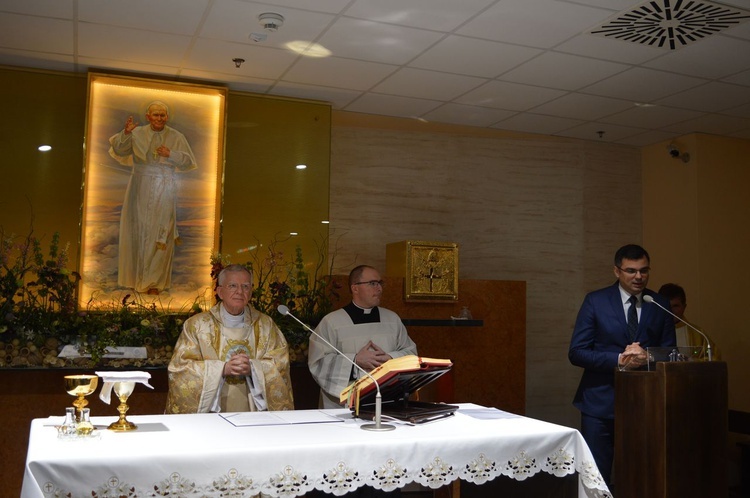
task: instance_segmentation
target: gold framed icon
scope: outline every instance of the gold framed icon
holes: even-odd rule
[[[404,276],[404,301],[456,301],[458,297],[458,244],[449,242],[411,241],[405,241],[386,245],[386,259],[387,275]]]

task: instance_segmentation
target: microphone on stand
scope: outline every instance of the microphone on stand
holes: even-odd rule
[[[379,384],[370,373],[365,370],[358,365],[314,330],[291,313],[286,305],[280,305],[276,308],[281,315],[289,316],[322,341],[350,363],[373,382],[377,391],[376,396],[374,424],[364,424],[360,427],[365,430],[378,431],[387,431],[394,430],[395,426],[381,423],[382,399]]]
[[[712,361],[712,350],[710,341],[706,335],[699,329],[684,319],[676,315],[653,299],[653,297],[649,295],[644,294],[642,298],[644,302],[651,303],[656,305],[660,308],[665,311],[672,316],[678,319],[697,332],[705,339],[707,345],[706,349],[708,358],[708,361]]]

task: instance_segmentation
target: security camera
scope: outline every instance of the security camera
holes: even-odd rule
[[[685,163],[690,162],[690,154],[687,152],[681,152],[675,144],[670,144],[668,147],[668,152],[671,157],[675,159],[681,159]]]

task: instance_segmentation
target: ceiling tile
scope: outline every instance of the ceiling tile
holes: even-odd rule
[[[462,0],[458,2],[454,0],[357,0],[344,12],[348,16],[388,23],[440,31],[451,31],[496,0]]]
[[[597,95],[630,100],[634,102],[652,102],[668,95],[694,87],[706,82],[706,80],[656,70],[640,68],[632,68],[585,88],[583,92]]]
[[[97,70],[104,69],[138,73],[140,76],[144,75],[149,76],[162,77],[166,76],[173,77],[181,75],[179,67],[154,64],[145,64],[141,62],[132,62],[102,58],[82,57],[77,58],[77,66],[85,70],[90,69]]]
[[[273,94],[306,99],[313,99],[331,103],[333,108],[338,109],[343,109],[355,99],[363,94],[362,92],[356,91],[301,84],[286,82],[280,82],[273,87]]]
[[[750,94],[747,87],[718,82],[711,82],[655,101],[660,104],[706,112],[717,112],[732,108],[734,106],[750,102]]]
[[[230,85],[232,90],[242,88],[242,91],[257,93],[265,93],[273,86],[274,80],[270,79],[259,78],[244,76],[238,73],[220,73],[205,71],[187,69],[181,72],[181,76],[205,81],[223,81]]]
[[[631,105],[628,110],[615,114],[600,118],[599,121],[612,124],[631,127],[646,128],[661,128],[678,122],[696,118],[700,116],[700,112],[684,109],[674,108],[660,105],[658,106],[640,107]]]
[[[577,93],[570,93],[554,100],[533,108],[533,113],[586,120],[595,120],[602,117],[628,109],[633,108],[632,102],[622,100]]]
[[[366,90],[374,86],[396,70],[397,66],[332,57],[328,58],[301,58],[284,76],[282,80],[292,82],[356,90]]]
[[[3,1],[0,5],[0,10],[4,12],[9,12],[39,16],[41,12],[47,17],[72,20],[75,14],[74,4],[74,0],[24,0],[22,1]]]
[[[378,62],[397,64],[403,64],[417,56],[439,40],[443,35],[437,32],[405,27],[354,19],[341,18],[317,41],[322,45],[332,51],[335,56]]]
[[[501,80],[567,90],[576,90],[610,76],[626,70],[630,66],[600,60],[553,52],[547,52],[502,75]]]
[[[449,123],[471,126],[487,127],[511,116],[516,113],[508,111],[456,104],[448,103],[422,116],[430,121]]]
[[[658,130],[653,130],[627,137],[615,142],[627,145],[641,147],[652,144],[672,139],[678,136],[677,134]]]
[[[682,134],[695,133],[704,133],[720,135],[726,135],[742,131],[746,129],[750,128],[750,119],[735,117],[719,114],[705,114],[697,118],[665,127],[664,130]]]
[[[42,52],[61,55],[74,53],[73,37],[74,33],[74,25],[72,21],[11,14],[0,13],[0,47],[12,48],[21,40],[25,40],[23,46],[24,50]],[[29,37],[30,32],[35,34]]]
[[[599,140],[608,142],[612,141],[617,142],[621,141],[629,137],[644,133],[646,130],[641,129],[594,122],[589,122],[562,131],[557,135],[588,140]],[[603,132],[601,137],[598,136]]]
[[[541,50],[532,48],[458,36],[448,36],[429,49],[409,64],[413,67],[453,73],[493,78],[541,53]]]
[[[250,3],[270,6],[274,5],[300,9],[308,11],[331,13],[337,14],[344,10],[351,2],[351,0],[264,0],[261,2],[247,2]],[[266,11],[272,10],[274,9],[266,9]]]
[[[582,121],[564,118],[546,116],[529,113],[517,114],[492,126],[493,128],[551,135],[556,134],[563,130],[573,127],[582,123]]]
[[[419,117],[440,105],[440,102],[413,98],[368,93],[346,106],[345,110],[355,112],[405,117]]]
[[[274,79],[278,78],[300,57],[288,51],[256,45],[246,45],[216,40],[198,39],[185,62],[186,67],[195,70],[199,69],[247,77]],[[246,61],[236,68],[232,58],[240,58]],[[223,57],[217,57],[216,54],[228,54]]]
[[[131,29],[94,24],[80,23],[78,35],[80,56],[134,62],[138,62],[153,65],[179,66],[186,54],[191,42],[191,37],[162,33],[151,33],[146,37],[142,31]]]
[[[405,68],[398,71],[373,88],[373,92],[413,97],[448,101],[473,89],[484,83],[486,79],[434,72],[418,69]],[[434,83],[439,81],[439,85]]]
[[[726,36],[716,35],[676,50],[671,51],[660,57],[645,63],[643,66],[681,74],[712,79],[721,78],[750,68],[750,41],[734,39]]]
[[[750,118],[750,104],[745,104],[739,106],[733,107],[722,112],[721,114],[725,114],[740,117],[746,118]]]
[[[200,23],[207,7],[209,0],[192,0],[188,2],[181,0],[160,0],[156,2],[149,0],[129,0],[125,2],[103,2],[99,0],[77,0],[77,15],[79,22],[105,24],[110,26],[129,27],[135,26],[139,29],[161,33],[192,35]],[[150,15],[144,16],[143,11],[148,11]]]
[[[737,84],[746,86],[750,86],[750,70],[744,71],[739,73],[722,79],[724,82]]]
[[[584,33],[556,46],[555,51],[596,58],[616,62],[632,64],[640,64],[664,54],[663,49],[607,38],[603,38]]]
[[[78,69],[76,65],[76,61],[73,54],[51,54],[39,52],[32,52],[0,48],[0,64],[5,65],[23,67],[25,66],[39,69],[65,71],[72,72]]]
[[[491,81],[472,91],[456,99],[456,102],[464,104],[518,111],[524,111],[566,94],[562,91],[498,81]]]
[[[484,12],[461,27],[456,32],[463,35],[541,48],[550,48],[573,37],[597,24],[611,15],[613,11],[552,0],[505,0],[495,4]]]

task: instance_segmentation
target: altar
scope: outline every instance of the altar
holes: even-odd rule
[[[365,485],[390,491],[414,482],[434,490],[460,480],[480,485],[496,478],[522,481],[542,472],[560,478],[578,473],[578,498],[611,496],[581,435],[574,429],[471,404],[460,404],[455,416],[425,425],[399,425],[391,432],[374,432],[360,429],[364,421],[352,418],[347,410],[310,410],[306,420],[305,411],[283,412],[295,414],[278,422],[265,422],[269,412],[242,415],[244,423],[236,423],[228,414],[144,415],[128,417],[139,429],[131,432],[111,432],[105,428],[118,417],[92,417],[96,429],[93,437],[68,440],[57,436],[61,416],[32,420],[21,498],[116,496],[155,496],[248,497],[261,493],[275,497],[297,497],[316,489],[339,496]]]

